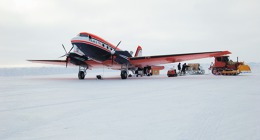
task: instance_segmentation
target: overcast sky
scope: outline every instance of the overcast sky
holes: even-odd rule
[[[121,40],[120,48],[125,50],[134,51],[139,44],[143,47],[143,55],[171,54],[209,51],[228,50],[232,52],[231,58],[236,59],[237,56],[246,62],[260,62],[260,0],[162,0],[158,1],[152,0],[126,0],[56,0],[0,0],[0,66],[7,65],[28,65],[27,59],[56,59],[65,53],[62,48],[61,43],[65,45],[68,50],[71,46],[70,40],[80,32],[84,31],[93,33],[116,45]]]

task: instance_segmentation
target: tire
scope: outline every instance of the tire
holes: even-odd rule
[[[96,77],[98,80],[102,79],[102,76],[101,75],[97,75]]]
[[[220,75],[219,70],[217,68],[213,68],[212,70],[212,74],[215,75]]]
[[[78,76],[79,79],[82,80],[85,78],[85,73],[83,71],[79,71]]]
[[[125,71],[121,71],[121,79],[127,79],[127,72]]]

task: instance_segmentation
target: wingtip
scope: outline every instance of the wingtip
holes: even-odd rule
[[[226,50],[223,52],[226,54],[232,54],[230,51]]]

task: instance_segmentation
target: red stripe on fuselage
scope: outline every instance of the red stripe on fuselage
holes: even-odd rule
[[[81,32],[78,34],[83,34],[91,36],[91,38],[93,38],[104,43],[108,45],[114,49],[118,50],[118,51],[122,50],[120,49],[107,41],[100,37],[91,33],[85,32]]]
[[[102,46],[100,46],[94,43],[81,40],[73,40],[70,42],[75,43],[84,43],[90,45],[94,47],[97,47],[106,51],[110,53],[111,50],[109,50],[105,48]]]

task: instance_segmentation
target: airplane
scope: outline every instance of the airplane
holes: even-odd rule
[[[221,56],[231,54],[231,52],[227,51],[202,52],[194,53],[174,54],[164,55],[142,56],[142,47],[138,46],[134,56],[132,56],[134,52],[130,52],[122,50],[118,47],[120,45],[121,41],[115,46],[107,41],[98,36],[91,33],[85,32],[80,32],[77,36],[71,39],[72,46],[68,53],[63,44],[62,43],[63,50],[64,48],[66,54],[60,57],[66,57],[66,60],[27,60],[31,62],[50,64],[59,65],[63,65],[67,66],[72,64],[73,65],[79,66],[78,79],[83,80],[86,75],[86,71],[89,69],[98,68],[102,68],[106,67],[110,69],[119,70],[121,71],[120,75],[122,79],[126,79],[130,76],[129,71],[138,76],[138,74],[142,73],[146,76],[151,76],[151,69],[156,68],[161,68],[162,66],[157,65],[179,62],[190,60],[212,57]]]

